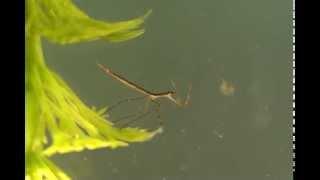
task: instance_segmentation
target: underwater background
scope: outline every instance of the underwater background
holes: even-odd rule
[[[74,0],[76,5],[96,19],[118,21],[141,16],[152,8],[153,12],[144,25],[146,32],[139,38],[116,44],[99,41],[62,46],[52,44],[44,40],[45,59],[49,66],[59,73],[84,102],[90,106],[102,107],[106,105],[111,105],[126,98],[135,97],[140,95],[102,73],[96,63],[102,63],[127,78],[153,91],[163,91],[172,90],[171,80],[175,82],[179,96],[185,97],[190,82],[192,86],[190,105],[185,108],[178,108],[166,100],[161,101],[161,118],[164,122],[164,132],[148,142],[131,144],[128,148],[103,149],[54,156],[53,160],[75,180],[190,180],[194,179],[245,180],[292,180],[292,102],[292,20],[292,1],[259,0],[229,1],[218,0],[214,1],[168,0],[151,1],[145,0],[109,0],[105,1],[95,0]],[[143,100],[118,106],[115,110],[114,118],[136,112],[139,107],[144,107]],[[130,125],[133,126],[154,128],[160,126],[156,117],[147,117]]]

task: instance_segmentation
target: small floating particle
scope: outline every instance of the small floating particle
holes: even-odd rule
[[[186,164],[182,164],[179,166],[179,170],[182,171],[186,171],[188,167],[187,166]]]
[[[215,130],[213,132],[218,138],[222,139],[223,138],[223,134],[220,133]]]
[[[180,131],[183,135],[186,131],[186,129],[181,129]]]
[[[227,96],[231,96],[234,95],[235,89],[233,85],[229,82],[228,82],[225,80],[223,78],[220,86],[220,91],[223,95]]]
[[[119,169],[117,168],[112,168],[112,173],[118,173],[119,171]]]

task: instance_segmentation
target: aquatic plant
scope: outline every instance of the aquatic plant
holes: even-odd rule
[[[53,43],[60,44],[70,44],[101,39],[113,42],[119,42],[129,40],[139,36],[145,31],[140,27],[150,12],[141,17],[126,21],[116,22],[105,22],[97,20],[91,18],[73,4],[72,0],[26,0],[26,22],[25,26],[26,54],[25,85],[26,111],[26,142],[25,146],[26,162],[26,171],[25,173],[26,179],[35,180],[40,180],[44,179],[53,180],[64,180],[71,179],[49,159],[53,154],[77,152],[87,149],[91,150],[104,147],[114,148],[126,146],[131,142],[141,142],[149,140],[156,134],[161,132],[161,128],[154,131],[149,131],[145,129],[127,127],[125,128],[116,128],[105,113],[107,108],[103,108],[99,110],[89,107],[83,103],[62,78],[46,65],[44,58],[41,41],[43,37]]]

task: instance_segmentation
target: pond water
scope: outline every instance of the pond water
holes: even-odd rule
[[[146,31],[143,36],[133,40],[115,44],[101,41],[64,46],[56,45],[44,42],[44,50],[48,65],[59,73],[81,98],[86,104],[98,107],[112,104],[125,98],[139,96],[139,94],[107,76],[98,68],[97,63],[103,64],[127,78],[153,91],[163,91],[172,90],[171,80],[175,83],[179,97],[184,98],[188,92],[188,85],[192,84],[189,107],[179,108],[165,99],[161,101],[160,115],[164,125],[164,132],[148,142],[132,144],[128,147],[113,150],[103,149],[55,156],[54,160],[69,175],[77,180],[192,180],[196,179],[207,180],[292,180],[292,142],[292,75],[292,35],[291,17],[292,1],[260,0],[228,1],[218,0],[214,1],[208,0],[197,1],[187,0],[161,0],[157,1],[139,0],[134,1],[124,0],[110,0],[106,1],[92,0],[75,0],[75,3],[91,16],[98,19],[112,21],[125,20],[143,15],[150,9],[154,11],[145,24]],[[129,114],[144,106],[144,101],[123,104],[115,109],[114,117]],[[159,127],[158,118],[151,116],[132,124],[132,126],[147,127]]]

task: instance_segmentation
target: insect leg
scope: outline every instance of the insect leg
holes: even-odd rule
[[[148,97],[146,96],[142,96],[138,97],[128,98],[120,101],[108,107],[107,111],[106,112],[108,113],[112,111],[113,109],[121,104],[128,102],[142,99]]]

